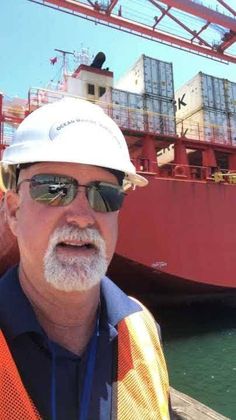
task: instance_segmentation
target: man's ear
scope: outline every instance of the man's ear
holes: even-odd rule
[[[18,212],[20,201],[19,195],[15,192],[11,190],[5,193],[4,204],[6,217],[7,221],[12,232],[15,236],[17,236],[18,216]]]

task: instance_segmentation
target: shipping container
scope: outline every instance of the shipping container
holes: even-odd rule
[[[161,167],[170,164],[168,168],[165,169],[170,170],[171,174],[174,168],[175,155],[174,144],[170,144],[167,148],[164,148],[157,152],[157,158],[158,166]],[[197,150],[185,148],[187,149],[186,150],[187,155],[192,155],[197,152],[195,151]]]
[[[175,110],[175,106],[173,102],[174,101],[166,100],[160,97],[150,96],[144,95],[144,107],[146,112],[145,125],[146,131],[154,133],[170,135],[175,135],[176,133]]]
[[[175,162],[174,161],[175,155],[174,149],[174,145],[172,143],[169,147],[161,149],[157,154],[157,158],[158,166],[161,167],[164,165]]]
[[[225,87],[226,96],[227,104],[227,108],[228,112],[232,113],[236,113],[236,83],[234,82],[229,81],[225,79],[224,81]]]
[[[101,97],[97,103],[101,106],[120,127],[125,128],[131,129],[139,131],[144,131],[144,121],[143,100],[143,96],[117,89],[110,88],[107,89],[105,94]]]
[[[224,112],[217,111],[208,109],[202,109],[197,112],[190,117],[182,120],[177,120],[177,133],[180,135],[184,135],[189,138],[195,140],[218,143],[223,144],[231,144],[231,139],[229,127],[228,114]]]
[[[4,122],[2,125],[3,140],[2,144],[5,146],[7,146],[11,144],[14,134],[17,128],[18,124],[12,124]]]
[[[224,79],[219,78],[212,76],[199,72],[195,77],[184,85],[179,89],[175,92],[176,108],[176,114],[177,118],[185,118],[190,116],[203,108],[210,108],[214,110],[219,110],[225,112],[227,111],[226,96]]]
[[[174,92],[173,69],[172,63],[166,62],[161,61],[153,58],[142,55],[129,71],[115,83],[115,88],[116,88],[132,92],[138,94],[145,94],[161,96],[166,98],[173,99],[174,97]]]

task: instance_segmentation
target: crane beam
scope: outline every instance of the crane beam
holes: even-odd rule
[[[193,41],[196,37],[200,35],[200,33],[201,33],[209,27],[210,23],[211,22],[206,22],[206,24],[202,26],[202,27],[199,31],[194,34],[193,38],[191,38],[191,41]]]
[[[90,5],[77,0],[27,0],[29,1],[60,10],[81,17],[136,35],[158,42],[160,42],[201,55],[207,56],[210,58],[227,62],[236,63],[236,56],[224,53],[224,49],[228,48],[227,44],[222,44],[226,47],[222,50],[220,45],[213,47],[209,47],[209,45],[202,45],[192,40],[174,35],[163,31],[159,31],[154,27],[132,20],[125,18],[119,14],[109,13],[119,1],[111,0],[110,5],[107,9],[97,7],[98,2],[93,3],[94,6],[91,5],[92,1],[89,1]],[[205,14],[200,17],[210,22],[216,22],[222,25],[222,18],[226,28],[231,30],[234,38],[236,28],[236,21],[226,16],[199,5],[189,0],[162,0],[162,3],[169,4],[170,7],[176,7],[177,2],[178,8],[188,5],[189,13],[194,12],[193,14],[200,16],[200,12]],[[230,38],[230,45],[235,42],[233,38]]]
[[[107,13],[110,14],[111,14],[112,11],[118,2],[118,0],[111,0],[109,7],[108,5]]]
[[[154,18],[155,23],[154,24],[152,27],[154,29],[160,22],[165,16],[170,9],[170,7],[166,7],[168,8],[163,11],[162,10],[162,15],[158,18],[156,15]]]
[[[168,5],[168,9],[165,9],[159,4],[154,0],[149,0],[154,6],[160,9],[162,13],[164,13],[176,23],[179,25],[192,35],[193,35],[193,37],[192,39],[196,38],[201,42],[199,43],[204,44],[208,47],[211,48],[211,45],[209,44],[195,32],[189,28],[182,22],[169,12],[169,8],[170,8]]]
[[[236,17],[236,11],[231,8],[228,4],[226,4],[224,0],[217,0],[219,4],[220,3],[222,5]]]
[[[167,5],[188,13],[192,15],[222,26],[223,27],[236,32],[236,21],[235,19],[223,14],[213,10],[207,7],[193,1],[185,0],[159,0],[163,3]]]

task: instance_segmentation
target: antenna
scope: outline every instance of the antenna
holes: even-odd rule
[[[74,52],[72,52],[64,50],[58,49],[56,49],[54,50],[62,54],[62,71],[63,79],[67,73],[67,55],[74,55]]]

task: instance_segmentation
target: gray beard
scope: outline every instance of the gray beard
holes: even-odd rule
[[[88,228],[84,229],[80,229],[77,227],[68,225],[61,228],[57,228],[50,237],[49,244],[44,257],[44,273],[46,281],[57,290],[68,292],[75,291],[85,291],[98,284],[106,273],[108,265],[106,256],[105,243],[99,232],[95,229]],[[95,248],[95,253],[91,256],[87,257],[75,256],[67,258],[58,257],[56,250],[56,245],[61,242],[70,240],[83,241],[87,241],[93,244]]]

